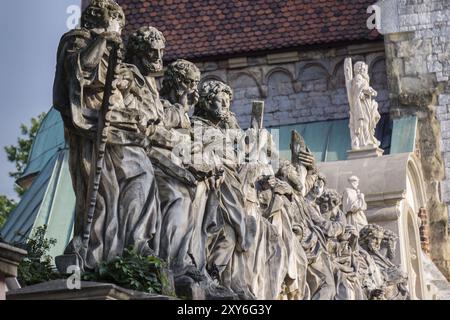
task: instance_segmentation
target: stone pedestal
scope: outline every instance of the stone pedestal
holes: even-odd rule
[[[174,300],[175,298],[167,296],[151,294],[125,289],[112,284],[106,283],[88,282],[82,281],[80,284],[80,289],[69,289],[68,280],[64,279],[59,279],[15,290],[9,291],[7,294],[7,300]]]
[[[347,159],[350,160],[368,158],[374,158],[383,156],[384,150],[377,147],[370,147],[372,148],[367,148],[356,150],[348,150],[347,153]]]
[[[26,251],[20,249],[9,245],[5,243],[0,243],[0,300],[5,300],[6,294],[6,278],[12,278],[17,277],[17,269],[20,262],[25,256],[27,254]]]

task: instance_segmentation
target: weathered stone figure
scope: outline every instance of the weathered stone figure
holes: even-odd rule
[[[352,149],[355,150],[370,148],[376,148],[381,144],[375,137],[375,132],[376,126],[380,119],[380,115],[378,111],[378,104],[373,98],[377,96],[377,92],[370,86],[370,79],[368,73],[368,65],[360,61],[355,63],[353,74],[352,67],[352,60],[348,57],[345,61],[345,72],[347,91],[350,108],[350,120],[349,124],[351,139]]]
[[[229,138],[225,129],[218,126],[228,112],[232,97],[232,92],[230,87],[220,81],[207,81],[200,87],[200,98],[192,117],[194,136],[202,141],[203,145],[200,161],[209,166],[217,173],[216,180],[212,179],[207,197],[208,201],[204,218],[203,229],[211,229],[207,226],[215,223],[217,232],[210,236],[210,245],[208,251],[208,267],[209,273],[215,276],[223,286],[232,290],[244,299],[254,298],[246,284],[248,275],[245,275],[245,268],[239,269],[233,266],[246,266],[242,255],[233,253],[247,252],[254,241],[256,225],[255,218],[247,215],[245,209],[244,196],[242,192],[242,183],[238,174],[239,163],[233,142]]]
[[[145,150],[148,144],[147,135],[153,130],[152,124],[156,120],[152,101],[140,99],[142,94],[134,78],[135,73],[126,65],[114,59],[113,53],[117,51],[120,59],[122,41],[120,36],[125,20],[122,9],[113,0],[93,0],[82,14],[81,29],[73,30],[63,36],[60,42],[54,88],[54,105],[60,111],[65,123],[67,142],[70,148],[70,169],[76,197],[76,215],[73,239],[64,253],[70,255],[76,255],[84,269],[93,269],[102,261],[111,259],[121,254],[126,247],[134,247],[142,256],[157,253],[159,234],[160,212],[156,184],[152,165]],[[96,177],[100,179],[94,202],[92,195],[96,190],[94,181]],[[98,159],[103,159],[102,165],[98,167]]]
[[[165,47],[165,39],[160,31],[152,27],[142,27],[131,35],[128,41],[127,54],[127,61],[137,66],[143,76],[140,82],[146,91],[145,96],[154,100],[158,120],[154,133],[150,136],[151,144],[149,151],[149,156],[155,168],[155,172],[161,209],[161,228],[159,252],[159,256],[167,261],[175,277],[175,284],[179,282],[180,278],[187,276],[196,281],[202,280],[202,276],[196,267],[196,263],[189,251],[194,225],[198,212],[193,211],[192,202],[195,193],[196,179],[183,165],[183,159],[179,158],[172,150],[179,145],[190,146],[190,133],[174,130],[190,128],[190,121],[186,114],[188,108],[176,102],[172,103],[166,100],[161,102],[154,77],[155,73],[162,71],[163,67],[162,59]],[[165,83],[175,87],[177,84],[171,82],[181,79],[172,66],[169,66],[170,79],[165,78]],[[190,69],[196,68],[193,64],[189,63]],[[187,92],[191,93],[190,89],[185,88]]]
[[[320,214],[318,208],[314,206],[312,201],[319,197],[323,191],[324,185],[323,181],[316,183],[318,177],[315,169],[311,168],[300,171],[289,162],[283,162],[277,175],[278,178],[289,183],[292,187],[294,191],[292,197],[293,206],[291,207],[295,228],[302,231],[299,240],[307,256],[308,264],[306,275],[306,280],[309,288],[311,300],[330,300],[334,299],[336,292],[335,284],[333,274],[333,268],[327,248],[327,239],[321,226],[325,220]],[[304,149],[302,153],[293,153],[293,157],[308,159],[307,154]],[[302,160],[298,164],[307,163],[314,165],[314,160]],[[306,199],[302,192],[309,193],[309,199]]]
[[[359,189],[359,178],[355,176],[351,176],[348,180],[350,187],[345,189],[343,195],[343,210],[346,215],[347,223],[354,226],[357,230],[359,232],[362,228],[368,224],[366,216],[364,212],[367,208],[364,195]]]
[[[360,246],[370,255],[371,259],[378,269],[382,279],[382,285],[378,287],[383,291],[378,298],[384,300],[407,300],[410,298],[408,290],[406,287],[407,277],[400,269],[400,268],[393,263],[388,256],[393,253],[388,250],[395,250],[395,247],[388,243],[393,240],[391,232],[377,225],[369,224],[362,229],[360,233]],[[382,247],[387,244],[390,246],[385,254],[382,253]]]

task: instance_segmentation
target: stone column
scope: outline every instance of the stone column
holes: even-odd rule
[[[12,278],[17,277],[17,269],[20,262],[26,255],[26,251],[17,248],[4,243],[0,243],[0,300],[6,300],[6,283],[5,285],[6,278]]]
[[[450,75],[450,61],[449,57],[450,47],[450,2],[439,0],[385,0],[377,2],[381,15],[381,28],[380,32],[384,34],[389,87],[391,102],[391,116],[395,118],[415,114],[418,119],[418,133],[417,150],[420,155],[429,200],[425,208],[428,212],[430,235],[430,256],[443,274],[450,280],[450,243],[448,219],[448,208],[450,202],[450,87],[448,83]]]

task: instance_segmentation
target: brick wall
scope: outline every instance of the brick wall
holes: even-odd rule
[[[368,62],[372,85],[379,93],[377,100],[381,112],[388,112],[390,102],[388,93],[384,47],[383,43],[372,43],[370,44],[320,50],[274,54],[256,57],[246,57],[216,62],[198,63],[205,79],[218,79],[228,83],[234,89],[234,98],[232,109],[237,115],[241,125],[245,128],[249,125],[251,112],[251,100],[260,99],[265,100],[266,106],[264,123],[266,127],[326,120],[348,118],[348,103],[345,85],[343,62],[346,57],[351,56],[355,61],[360,60]]]

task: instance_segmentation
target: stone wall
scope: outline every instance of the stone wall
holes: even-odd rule
[[[450,241],[448,233],[448,219],[446,205],[450,206],[450,89],[449,85],[450,67],[450,24],[449,20],[450,12],[450,1],[444,0],[391,0],[386,2],[378,2],[382,9],[382,24],[389,25],[391,30],[385,36],[387,65],[391,98],[391,115],[397,116],[417,114],[419,121],[418,150],[422,159],[422,164],[427,184],[429,200],[427,209],[429,218],[431,254],[433,260],[444,274],[450,279]],[[397,10],[398,15],[390,15],[391,10]],[[397,19],[395,23],[391,20],[393,16]]]
[[[348,118],[348,103],[346,91],[343,64],[345,58],[351,56],[355,61],[362,60],[368,64],[373,86],[379,93],[377,100],[379,104],[381,112],[388,112],[390,103],[388,94],[384,46],[381,41],[367,44],[339,47],[329,49],[302,51],[297,51],[253,57],[246,57],[212,62],[196,63],[202,71],[204,79],[216,79],[224,81],[231,85],[234,91],[234,98],[232,110],[236,113],[242,127],[246,128],[250,122],[252,100],[261,99],[265,101],[266,105],[264,123],[266,127],[326,120]]]

